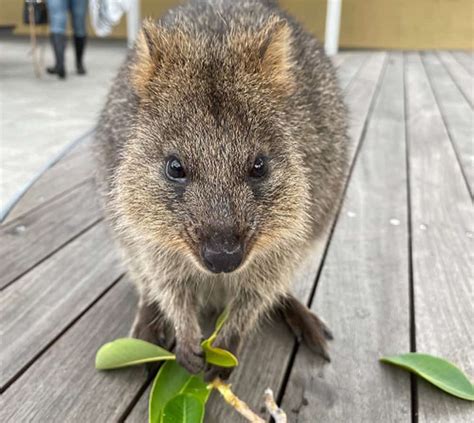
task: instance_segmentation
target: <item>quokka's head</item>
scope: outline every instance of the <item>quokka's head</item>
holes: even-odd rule
[[[307,229],[308,185],[307,168],[296,143],[291,96],[295,90],[291,49],[291,29],[286,23],[274,17],[255,31],[231,30],[224,35],[197,35],[186,29],[161,27],[147,20],[137,41],[135,57],[129,73],[130,81],[138,99],[138,111],[131,124],[130,136],[124,151],[116,182],[119,207],[128,224],[142,237],[162,248],[183,254],[183,260],[190,260],[200,271],[216,273],[235,271],[270,252],[277,254],[305,235]]]

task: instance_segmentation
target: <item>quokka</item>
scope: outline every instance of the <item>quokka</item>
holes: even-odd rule
[[[242,340],[264,315],[281,310],[292,330],[304,339],[310,348],[329,360],[325,341],[332,336],[325,325],[289,292],[294,271],[304,257],[308,246],[326,227],[340,195],[347,168],[347,113],[340,94],[334,69],[318,42],[272,0],[210,0],[194,1],[170,11],[158,21],[146,20],[134,48],[130,52],[115,81],[100,119],[96,138],[99,160],[99,174],[107,215],[128,264],[129,273],[137,286],[140,298],[132,335],[168,347],[174,344],[177,359],[190,373],[198,373],[206,367],[201,347],[203,317],[229,306],[230,315],[215,344],[237,354]],[[207,378],[229,377],[229,369],[207,368]]]

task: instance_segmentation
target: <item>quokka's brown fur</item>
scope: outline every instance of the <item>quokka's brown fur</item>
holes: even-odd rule
[[[203,370],[204,362],[200,345],[202,334],[199,318],[209,311],[230,307],[230,315],[215,344],[237,352],[241,337],[250,331],[261,318],[277,308],[282,311],[290,326],[310,347],[326,356],[325,339],[331,337],[324,325],[289,293],[291,279],[310,242],[322,232],[339,197],[346,169],[347,119],[333,68],[317,41],[271,0],[209,0],[195,1],[170,11],[157,22],[146,20],[135,46],[130,52],[115,81],[100,119],[97,135],[102,187],[107,213],[128,263],[129,271],[139,290],[140,302],[132,335],[170,347],[176,341],[177,360],[193,373]],[[243,248],[242,264],[231,273],[211,273],[202,258],[202,245],[211,239],[214,244],[231,232]],[[170,156],[178,157],[185,169],[186,179],[170,182],[165,169]],[[266,174],[258,179],[248,176],[257,157],[265,157]],[[223,369],[211,368],[207,377],[229,376]]]

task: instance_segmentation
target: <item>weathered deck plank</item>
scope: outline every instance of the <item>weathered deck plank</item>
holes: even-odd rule
[[[461,66],[451,54],[450,52],[444,51],[437,52],[438,56],[445,66],[451,76],[471,107],[473,107],[474,99],[474,76],[469,73],[463,66]]]
[[[472,51],[471,52],[463,51],[453,51],[452,54],[455,59],[472,75],[474,75],[474,55]]]
[[[291,421],[311,422],[315,415],[320,422],[393,422],[410,421],[410,385],[409,376],[382,367],[378,361],[382,355],[409,351],[409,292],[407,199],[403,83],[403,65],[401,54],[391,54],[384,78],[354,170],[317,287],[316,298],[312,308],[323,315],[329,322],[335,337],[331,354],[332,363],[325,367],[305,349],[297,355],[283,400],[283,408],[291,412]]]
[[[8,224],[0,227],[0,260],[4,269],[0,274],[0,288],[4,287],[26,272],[101,218],[101,212],[98,204],[95,185],[92,178],[64,195],[12,221]]]
[[[99,223],[46,261],[1,292],[0,301],[0,326],[2,330],[2,347],[0,351],[0,359],[2,367],[0,386],[4,387],[8,383],[79,315],[123,273],[123,266],[114,248],[110,248],[110,240],[104,223]]]
[[[60,160],[44,172],[40,177],[29,189],[12,209],[5,219],[3,223],[8,223],[30,211],[42,205],[63,194],[94,176],[95,168],[95,164],[91,148],[93,133],[79,143]]]
[[[70,329],[55,343],[49,348],[45,354],[2,395],[2,406],[0,410],[0,422],[109,422],[118,421],[141,388],[146,378],[146,372],[143,367],[103,372],[96,371],[94,367],[94,359],[97,349],[107,341],[126,335],[132,321],[136,306],[136,295],[133,288],[126,281],[121,281],[108,292]]]
[[[291,359],[292,352],[295,344],[289,331],[281,321],[273,325],[267,324],[251,339],[247,342],[247,346],[240,355],[240,361],[246,364],[235,371],[231,380],[235,392],[250,404],[254,409],[259,410],[262,404],[261,397],[265,388],[271,386],[277,393],[281,386]],[[378,79],[380,75],[385,58],[385,52],[374,55],[366,62],[347,92],[347,102],[352,113],[350,134],[353,141],[352,155],[360,139]],[[315,243],[309,257],[302,265],[295,277],[294,292],[304,303],[309,300],[328,237],[327,233],[320,241]],[[210,423],[231,422],[243,422],[219,397],[212,396],[207,409],[206,422]],[[143,414],[147,410],[145,404],[149,396],[144,395],[127,420],[133,422],[143,421],[147,416]],[[344,61],[344,65],[357,66],[357,62],[348,62]],[[272,360],[262,360],[267,354]],[[254,387],[250,391],[248,387]],[[256,391],[260,387],[260,392]],[[255,351],[259,352],[256,356]]]
[[[344,66],[338,66],[337,70],[341,89],[344,90],[348,87],[349,84],[354,78],[357,73],[361,68],[364,62],[368,59],[368,55],[365,53],[359,52],[357,53],[347,53],[344,63],[343,62]]]
[[[455,85],[448,73],[434,53],[423,54],[422,59],[438,104],[450,136],[459,159],[468,185],[472,196],[474,189],[474,142],[473,138],[474,118],[474,113],[465,100],[463,96]]]
[[[472,304],[472,238],[474,218],[472,202],[442,119],[418,54],[408,54],[406,62],[407,106],[408,127],[407,132],[410,153],[409,168],[411,193],[413,277],[417,350],[444,357],[456,363],[472,377],[474,370],[472,327],[474,312]],[[471,404],[443,394],[432,387],[420,382],[418,386],[419,423],[474,421],[474,410]]]

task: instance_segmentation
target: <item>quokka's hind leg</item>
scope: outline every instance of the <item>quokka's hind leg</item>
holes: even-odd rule
[[[175,342],[173,330],[166,319],[158,304],[153,302],[149,302],[142,298],[141,297],[138,307],[133,325],[131,329],[130,336],[139,339],[158,345],[168,350],[171,350]]]
[[[329,362],[330,359],[327,347],[327,340],[333,340],[332,334],[327,326],[313,313],[303,304],[290,294],[282,301],[281,310],[286,322],[292,331],[299,340],[303,340],[310,350],[319,355]]]

